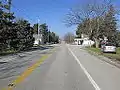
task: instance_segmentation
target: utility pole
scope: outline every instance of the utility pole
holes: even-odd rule
[[[48,30],[48,43],[50,43],[50,30]]]
[[[38,45],[40,42],[40,33],[39,22],[39,18],[38,20]]]

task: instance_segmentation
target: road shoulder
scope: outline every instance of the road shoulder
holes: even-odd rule
[[[120,86],[119,84],[120,82],[119,73],[120,75],[120,69],[110,64],[105,62],[106,61],[99,60],[101,59],[97,57],[93,55],[92,55],[83,49],[83,48],[76,46],[69,45],[69,47],[70,47],[72,51],[80,61],[81,63],[86,69],[91,76],[96,82],[101,89],[102,90],[119,90]]]
[[[114,59],[110,59],[104,56],[94,52],[95,51],[92,51],[88,49],[84,48],[84,50],[90,54],[95,56],[101,60],[106,62],[112,65],[118,67],[116,68],[120,68],[120,62],[118,62],[118,61]]]

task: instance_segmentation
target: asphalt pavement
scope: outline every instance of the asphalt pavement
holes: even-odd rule
[[[44,55],[48,53],[49,53],[49,51],[53,48],[55,47],[50,46],[52,47],[43,48],[39,48],[32,50],[19,53],[18,53],[15,55],[9,55],[1,57],[0,62],[0,90],[3,90],[1,89],[7,86],[14,80],[22,73],[30,66],[32,65],[39,59]]]
[[[60,47],[56,49],[54,53],[39,67],[22,83],[15,88],[15,90],[94,90],[94,88],[93,86],[86,76],[83,71],[80,67],[78,63],[77,63],[72,55],[65,44],[61,45],[60,46]]]
[[[16,76],[22,73],[22,71],[24,71],[26,67],[33,64],[32,62],[30,65],[30,61],[34,60],[35,61],[36,61],[42,57],[41,55],[43,55],[50,54],[48,58],[43,61],[33,72],[20,83],[16,85],[13,89],[14,90],[120,90],[120,84],[119,86],[120,80],[120,76],[119,78],[120,73],[120,69],[101,60],[95,56],[94,56],[90,54],[86,51],[81,48],[83,47],[73,45],[61,44],[59,45],[57,45],[53,52],[50,52],[50,50],[45,50],[45,52],[39,52],[37,51],[35,56],[33,53],[25,59],[25,57],[23,61],[19,61],[22,62],[24,64],[28,64],[25,62],[29,61],[29,64],[25,67],[22,69],[14,69],[14,73],[15,71],[19,72]],[[11,79],[7,80],[5,77],[0,79],[0,85],[3,86],[7,85],[8,82],[15,79],[15,77]],[[2,73],[1,71],[0,74],[1,76],[3,74],[6,76],[4,73],[4,69]],[[11,65],[13,66],[15,64],[11,64],[10,67]],[[10,68],[9,66],[10,70],[13,70]],[[31,59],[30,57],[31,55]]]

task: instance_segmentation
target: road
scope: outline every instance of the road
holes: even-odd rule
[[[24,78],[24,80],[18,84],[15,85],[15,87],[13,87],[13,90],[120,90],[120,84],[119,86],[120,80],[120,76],[119,78],[120,73],[120,69],[105,62],[96,57],[89,54],[89,53],[78,46],[62,44],[55,47],[54,50],[47,50],[43,55],[43,56],[47,56],[44,61],[35,68],[34,67],[34,71]],[[29,61],[30,60],[34,60],[36,61],[43,57],[42,56],[38,54],[37,55],[30,59],[26,59]],[[0,82],[2,86],[5,86],[6,83],[2,83],[7,79],[1,79]],[[23,71],[23,69],[21,69],[17,71]],[[11,79],[13,80],[16,79],[15,77]],[[33,63],[32,63],[31,66],[35,64]]]
[[[49,53],[49,51],[54,47],[44,47],[46,48],[42,47],[42,49],[40,46],[40,48],[33,50],[32,50],[25,52],[16,54],[18,55],[14,55],[6,56],[2,57],[2,59],[0,59],[0,90],[5,87],[11,83],[11,81],[15,80],[20,74],[26,70],[26,68],[27,68],[32,65],[45,54]]]

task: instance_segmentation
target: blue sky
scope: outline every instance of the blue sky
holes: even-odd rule
[[[63,22],[64,19],[66,14],[67,14],[70,8],[75,6],[76,4],[83,5],[85,3],[87,3],[91,0],[12,0],[13,2],[12,6],[12,10],[15,14],[16,16],[20,18],[24,18],[30,21],[30,23],[35,24],[33,23],[37,23],[38,18],[40,21],[40,23],[47,23],[49,27],[51,30],[52,31],[56,32],[58,35],[62,36],[67,32],[74,32],[75,30],[75,26],[69,28],[65,26],[65,24]],[[116,5],[120,6],[120,1],[118,0],[114,0]]]

